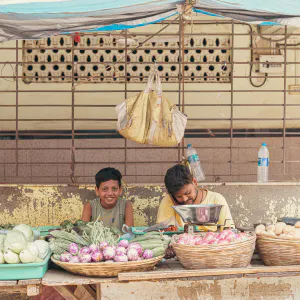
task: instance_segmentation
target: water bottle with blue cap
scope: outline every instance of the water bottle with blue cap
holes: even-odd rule
[[[196,179],[198,183],[205,180],[205,175],[201,166],[200,160],[196,150],[197,149],[193,148],[191,144],[188,144],[187,146],[186,155],[193,175]]]
[[[267,146],[268,145],[264,142],[258,152],[258,161],[257,178],[257,182],[264,183],[268,182],[268,177],[269,159],[269,152]]]

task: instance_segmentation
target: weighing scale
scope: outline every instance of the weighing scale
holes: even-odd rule
[[[192,234],[194,233],[194,226],[213,226],[217,227],[217,231],[220,231],[220,227],[225,227],[225,224],[230,220],[226,219],[224,224],[217,224],[219,219],[220,213],[223,205],[219,205],[211,204],[204,205],[198,204],[200,205],[183,205],[171,206],[180,216],[185,224],[184,227],[184,232]]]

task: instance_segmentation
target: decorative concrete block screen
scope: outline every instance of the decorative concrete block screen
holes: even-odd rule
[[[140,36],[138,41],[134,41],[126,48],[119,45],[117,37],[100,34],[94,35],[81,35],[80,42],[73,42],[71,36],[65,35],[44,38],[37,41],[29,40],[23,41],[23,82],[28,83],[64,83],[77,82],[114,83],[135,82],[146,82],[155,62],[163,82],[179,82],[181,73],[185,82],[191,83],[208,82],[212,83],[230,83],[230,52],[231,42],[230,35],[184,36],[184,43],[180,43],[178,37],[171,41],[150,42],[151,40],[142,45],[139,49],[135,50],[140,44],[139,40],[146,40],[148,36]]]

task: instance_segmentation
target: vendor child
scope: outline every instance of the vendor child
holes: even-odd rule
[[[168,169],[168,170],[165,176],[165,185],[168,193],[162,201],[159,207],[157,218],[157,223],[159,223],[167,220],[174,216],[179,226],[185,226],[180,216],[175,211],[171,206],[178,205],[185,205],[208,204],[216,204],[223,205],[220,214],[218,224],[220,225],[225,225],[224,227],[229,227],[234,228],[234,222],[233,222],[229,207],[225,199],[221,194],[210,191],[206,189],[198,188],[196,179],[192,175],[188,167],[182,164],[178,164]],[[216,226],[210,227],[201,225],[200,230],[216,230]],[[223,229],[223,226],[220,227]]]
[[[114,227],[118,228],[120,232],[124,223],[128,226],[133,226],[133,210],[131,202],[121,198],[122,191],[122,187],[121,182],[122,176],[120,172],[116,169],[112,168],[104,168],[99,171],[95,176],[96,185],[95,190],[97,198],[88,202],[84,207],[82,215],[82,221],[94,221],[98,218],[103,222],[105,226]]]

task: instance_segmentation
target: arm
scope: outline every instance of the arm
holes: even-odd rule
[[[125,224],[130,227],[133,226],[134,226],[133,214],[133,210],[132,203],[129,201],[126,202],[125,213]]]
[[[90,203],[88,203],[90,202],[86,203],[83,210],[82,217],[81,219],[84,221],[89,222],[91,221],[92,211]]]
[[[224,224],[226,228],[227,227],[235,228],[234,222],[231,215],[230,209],[228,205],[226,200],[225,199],[222,195],[219,195],[218,204],[224,205],[223,206],[221,210],[219,219],[218,224],[222,225]]]
[[[169,219],[172,217],[175,217],[175,212],[171,206],[173,205],[172,201],[168,195],[166,195],[164,199],[161,202],[158,211],[156,223],[160,223]]]

